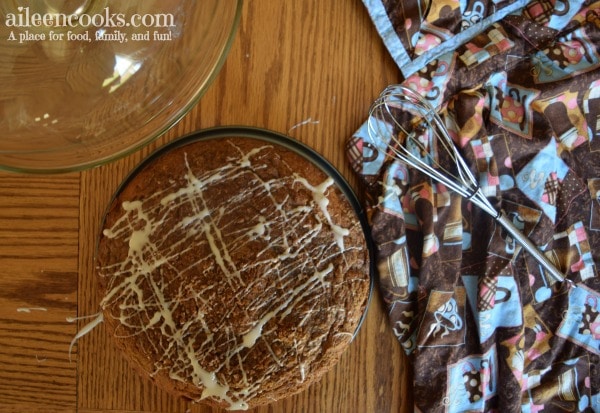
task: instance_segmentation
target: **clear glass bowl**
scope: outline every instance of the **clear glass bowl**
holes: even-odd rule
[[[49,173],[80,170],[105,163],[135,151],[159,136],[174,124],[195,104],[214,78],[222,65],[234,37],[241,13],[242,0],[138,0],[134,1],[108,0],[4,0],[0,5],[0,169],[22,172]]]

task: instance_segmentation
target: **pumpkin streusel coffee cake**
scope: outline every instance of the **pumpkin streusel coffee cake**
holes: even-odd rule
[[[144,163],[125,183],[108,209],[96,254],[104,321],[115,342],[135,368],[166,390],[192,400],[235,410],[249,409],[302,391],[332,367],[351,342],[367,306],[370,290],[369,253],[359,215],[335,180],[307,158],[275,142],[241,136],[212,139],[200,139],[177,145]]]

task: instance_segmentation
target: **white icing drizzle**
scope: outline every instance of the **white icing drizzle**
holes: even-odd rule
[[[253,346],[261,335],[262,334],[262,330],[265,324],[269,321],[277,314],[275,311],[271,311],[262,317],[251,330],[244,335],[242,340],[243,344],[243,347],[249,348]]]
[[[71,360],[72,349],[74,345],[80,338],[84,336],[90,332],[101,323],[104,321],[104,317],[102,311],[94,316],[82,317],[77,318],[69,317],[65,320],[70,323],[74,322],[80,319],[84,319],[88,318],[95,317],[92,321],[87,324],[80,330],[77,333],[70,343],[68,353],[70,363]]]
[[[298,175],[265,179],[255,172],[266,168],[259,159],[266,146],[244,153],[238,148],[239,157],[213,170],[195,175],[185,157],[187,171],[183,185],[172,182],[164,189],[142,200],[122,202],[123,213],[112,226],[103,231],[104,236],[116,243],[126,243],[129,253],[119,262],[100,268],[101,275],[108,278],[107,292],[100,305],[121,324],[116,333],[120,336],[147,336],[139,341],[148,347],[145,351],[158,355],[152,376],[163,370],[174,380],[192,383],[203,390],[199,399],[211,398],[225,402],[232,409],[247,410],[249,401],[259,393],[261,382],[284,367],[274,346],[277,340],[265,338],[274,333],[278,323],[292,317],[302,326],[315,316],[340,317],[346,315],[340,305],[328,307],[327,301],[319,298],[332,291],[331,274],[335,271],[332,261],[344,253],[344,238],[350,232],[335,223],[328,209],[328,190],[335,182],[330,178],[313,187],[306,178]],[[301,382],[310,370],[310,354],[320,354],[321,343],[328,338],[329,331],[311,335],[309,342],[301,348],[295,344],[285,352],[295,352],[298,362],[295,369]],[[247,188],[231,196],[224,205],[214,205],[210,192],[236,179],[248,180]],[[264,366],[262,377],[251,377],[245,365],[246,359],[254,351],[270,354],[272,361]],[[254,218],[247,216],[243,223],[228,222],[223,218],[233,209],[239,208],[246,215],[255,198],[271,200],[268,206],[258,206]],[[285,193],[298,182],[312,194],[312,205],[294,205]],[[261,249],[252,253],[252,259],[239,263],[232,258],[253,243],[259,242]],[[231,306],[216,309],[213,305],[213,297],[224,294],[231,296]],[[244,278],[246,274],[262,273],[277,277],[277,283],[262,286],[260,277]],[[213,253],[205,257],[193,256],[194,247],[203,244]],[[236,307],[235,297],[255,297],[244,310]],[[212,351],[226,353],[225,359],[212,360],[203,356]],[[247,320],[245,325],[231,325],[227,319],[241,315]],[[209,276],[223,278],[224,283],[201,282]],[[330,242],[323,242],[322,231],[328,231]],[[299,277],[298,272],[309,275]],[[237,371],[236,379],[230,376]]]
[[[330,186],[334,184],[334,180],[330,177],[320,184],[321,185],[313,186],[304,178],[298,176],[295,181],[299,182],[312,192],[314,200],[317,204],[326,218],[329,225],[335,237],[337,244],[341,251],[345,251],[343,237],[349,235],[349,230],[340,226],[335,224],[332,219],[327,208],[329,204],[329,200],[326,195],[326,191]]]
[[[33,311],[39,311],[44,312],[48,311],[47,308],[39,307],[24,307],[22,308],[18,308],[15,310],[19,313],[30,313]]]
[[[299,363],[300,374],[301,378],[301,382],[304,382],[305,378],[305,364],[303,363]]]

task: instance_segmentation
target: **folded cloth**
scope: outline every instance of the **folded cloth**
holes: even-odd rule
[[[375,27],[404,76],[400,81],[425,97],[438,109],[450,133],[487,196],[579,287],[571,289],[554,282],[522,248],[488,215],[434,181],[398,161],[372,142],[365,123],[347,142],[347,153],[351,166],[362,179],[371,230],[377,251],[378,282],[393,330],[413,364],[415,410],[427,412],[530,412],[579,411],[600,412],[600,247],[600,2],[576,0],[495,1],[489,0],[363,0]]]

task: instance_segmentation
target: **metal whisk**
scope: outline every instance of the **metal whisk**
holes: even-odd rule
[[[515,240],[524,247],[557,282],[568,282],[569,286],[573,285],[572,280],[566,278],[528,238],[516,228],[503,211],[498,211],[493,207],[454,144],[442,120],[428,101],[410,88],[400,85],[391,85],[385,89],[371,107],[368,123],[368,133],[373,145],[390,153],[410,167],[414,168],[472,202],[491,216],[510,233]],[[438,159],[447,160],[448,166],[444,166]]]

